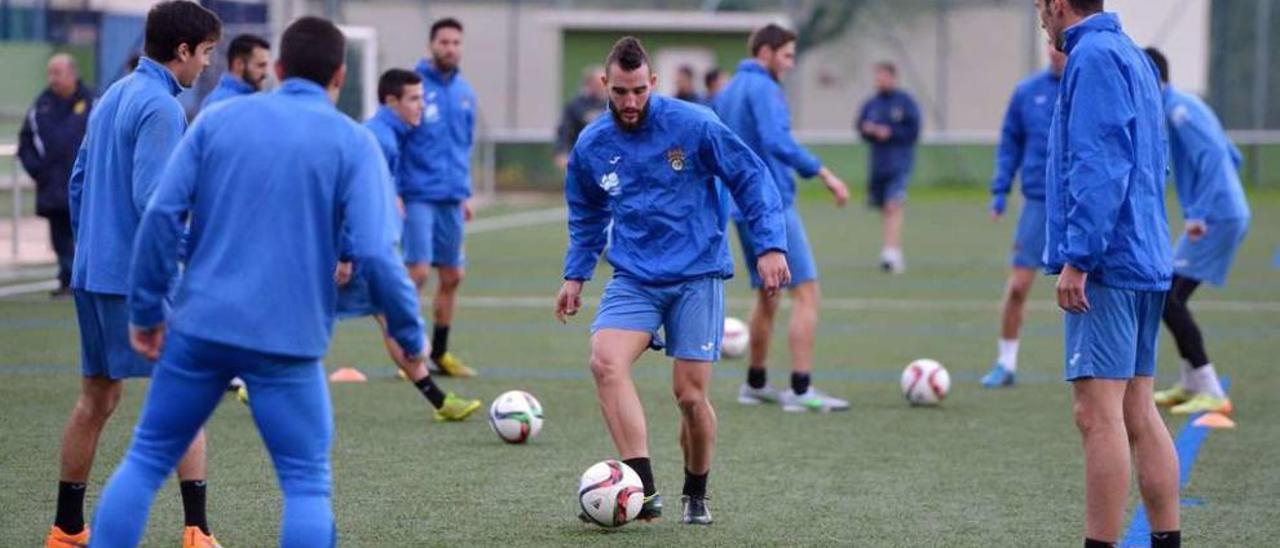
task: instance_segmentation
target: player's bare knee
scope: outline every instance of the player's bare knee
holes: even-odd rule
[[[606,355],[593,352],[590,362],[590,369],[597,385],[601,385],[610,383],[623,373],[624,365],[621,361]]]
[[[780,305],[780,299],[778,294],[769,295],[763,291],[758,291],[757,296],[756,311],[767,318],[774,318]]]
[[[465,277],[465,272],[461,269],[441,269],[439,276],[439,287],[442,292],[451,293],[456,292]]]
[[[77,412],[92,420],[104,421],[112,415],[122,396],[122,383],[118,381],[111,381],[103,379],[84,383],[81,395],[77,402]]]
[[[1122,425],[1123,419],[1095,406],[1076,401],[1073,405],[1073,412],[1075,423],[1082,436],[1087,437]]]
[[[1022,304],[1027,300],[1031,289],[1031,283],[1017,278],[1011,278],[1008,284],[1008,297],[1011,302]]]

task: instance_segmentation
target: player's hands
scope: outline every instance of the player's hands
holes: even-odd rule
[[[554,160],[555,165],[562,171],[566,171],[568,166],[568,155],[565,153],[556,153]]]
[[[401,219],[403,219],[407,217],[406,207],[403,198],[397,195],[396,200],[396,205],[397,211]]]
[[[1068,263],[1062,270],[1059,276],[1056,287],[1058,305],[1064,311],[1077,314],[1088,312],[1090,309],[1085,290],[1088,274],[1077,269]]]
[[[860,131],[864,134],[873,137],[875,137],[878,133],[876,124],[870,121],[864,121],[860,127]]]
[[[563,284],[556,298],[556,308],[555,313],[556,319],[562,323],[566,323],[568,318],[577,314],[581,307],[581,294],[583,282],[576,280],[566,280]]]
[[[471,204],[471,200],[464,200],[461,205],[463,214],[464,222],[469,222],[473,220],[474,216],[474,211]]]
[[[340,261],[335,268],[334,279],[337,285],[340,287],[347,285],[350,281],[353,273],[353,263],[349,261]]]
[[[819,176],[823,179],[825,185],[832,195],[837,207],[843,207],[847,204],[849,197],[849,191],[846,184],[837,176],[826,167],[822,167],[819,172]]]
[[[769,251],[757,257],[757,269],[763,283],[763,289],[770,295],[776,293],[779,289],[791,285],[791,274],[788,267],[785,254],[778,251]]]
[[[990,212],[992,220],[995,221],[999,220],[1005,213],[1007,206],[1007,194],[994,194],[990,204]]]
[[[889,140],[892,136],[892,128],[887,125],[878,125],[876,133],[877,138],[881,141],[885,141]]]
[[[1208,229],[1207,224],[1204,220],[1196,219],[1190,219],[1186,221],[1185,226],[1186,235],[1191,242],[1197,242],[1207,233]]]
[[[162,323],[154,327],[144,329],[130,324],[129,329],[130,343],[133,349],[149,361],[155,361],[159,358],[165,342],[166,330],[165,324]]]

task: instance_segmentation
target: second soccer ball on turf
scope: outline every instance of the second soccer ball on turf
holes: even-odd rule
[[[721,347],[722,355],[726,358],[740,358],[745,354],[749,346],[750,339],[748,326],[739,319],[731,317],[726,317],[724,323],[724,330]]]
[[[605,460],[592,466],[581,476],[578,491],[578,498],[582,515],[599,526],[609,528],[622,526],[636,518],[644,503],[644,489],[640,478],[636,472],[624,463],[616,460]]]
[[[518,390],[512,390],[504,393],[494,400],[489,411],[489,423],[494,432],[505,442],[513,444],[523,444],[535,437],[540,431],[543,421],[543,410],[540,402],[529,393]]]
[[[948,393],[950,386],[949,372],[939,362],[929,359],[920,359],[912,362],[905,368],[901,378],[901,386],[902,392],[907,401],[912,405],[927,406],[937,405]]]

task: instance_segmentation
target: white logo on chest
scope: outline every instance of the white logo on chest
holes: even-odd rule
[[[621,193],[620,184],[620,179],[615,171],[601,177],[599,185],[605,192],[611,196],[617,196]]]

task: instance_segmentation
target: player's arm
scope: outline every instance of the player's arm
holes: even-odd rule
[[[33,179],[37,179],[45,166],[46,151],[44,145],[36,131],[38,126],[35,119],[37,107],[33,105],[28,112],[19,134],[18,157],[23,168]]]
[[[717,120],[708,120],[702,132],[705,139],[699,152],[705,165],[713,166],[714,172],[722,181],[750,227],[758,269],[764,282],[764,289],[771,292],[790,283],[790,273],[786,266],[787,240],[782,202],[767,168],[757,155],[730,130]]]
[[[580,296],[583,283],[592,277],[600,256],[607,243],[607,230],[612,213],[607,193],[594,182],[580,147],[575,147],[570,154],[565,183],[565,197],[568,210],[568,223],[569,241],[563,267],[564,282],[556,300],[555,317],[563,323],[567,316],[574,316],[581,307]]]
[[[200,124],[189,135],[180,141],[164,171],[157,175],[149,207],[143,212],[135,240],[131,265],[129,305],[130,309],[131,338],[134,348],[149,359],[156,359],[163,344],[165,316],[165,301],[170,291],[169,283],[176,277],[185,229],[185,222],[195,190],[203,137]]]
[[[418,313],[417,293],[396,250],[394,223],[397,219],[389,171],[379,151],[379,146],[371,133],[364,129],[352,132],[351,144],[344,149],[344,172],[339,184],[339,206],[350,240],[352,260],[361,265],[362,274],[369,283],[373,303],[385,313],[388,334],[395,339],[407,356],[420,356],[424,350],[423,323]]]
[[[761,136],[766,153],[780,160],[805,179],[820,176],[824,184],[833,195],[838,205],[843,206],[848,200],[848,189],[844,182],[831,171],[823,166],[820,159],[795,140],[792,131],[790,114],[785,98],[779,90],[768,96],[756,96],[748,98],[748,104],[757,125],[757,134]]]
[[[1084,273],[1092,272],[1097,268],[1111,241],[1121,205],[1128,192],[1130,176],[1135,164],[1133,139],[1128,126],[1136,115],[1136,109],[1122,79],[1115,76],[1118,72],[1112,59],[1101,56],[1078,60],[1079,71],[1074,82],[1073,107],[1066,122],[1070,154],[1065,184],[1071,200],[1066,216],[1066,236],[1061,246],[1067,264]]]
[[[172,152],[176,147],[186,128],[186,118],[178,105],[154,101],[145,107],[137,132],[133,159],[133,170],[132,193],[135,210],[140,214],[144,211],[161,178]]]
[[[1203,225],[1211,212],[1215,186],[1225,184],[1235,175],[1227,170],[1234,170],[1234,161],[1228,149],[1222,147],[1216,139],[1215,131],[1207,120],[1191,115],[1170,120],[1169,128],[1171,132],[1175,133],[1184,153],[1190,155],[1190,164],[1195,173],[1187,176],[1192,185],[1190,189],[1191,196],[1182,196],[1183,200],[1187,205],[1184,211],[1185,219],[1189,227],[1196,224]]]
[[[572,145],[570,141],[573,128],[579,115],[574,108],[574,102],[569,102],[562,110],[560,120],[556,130],[556,138],[554,148],[554,153],[558,156],[567,155]]]
[[[69,211],[73,235],[78,233],[80,213],[80,206],[83,194],[88,141],[86,138],[81,144],[77,153],[70,176],[68,184]]]
[[[870,108],[874,99],[868,101],[864,104],[856,121],[854,129],[865,142],[870,143],[875,143],[880,141],[874,129],[876,125],[870,119]]]
[[[996,151],[996,169],[990,184],[990,190],[993,197],[990,209],[993,216],[1003,215],[1005,211],[1006,199],[1012,188],[1014,178],[1022,164],[1025,147],[1026,135],[1022,121],[1020,104],[1022,97],[1021,90],[1015,90],[1008,105],[1001,128],[1001,136]]]

